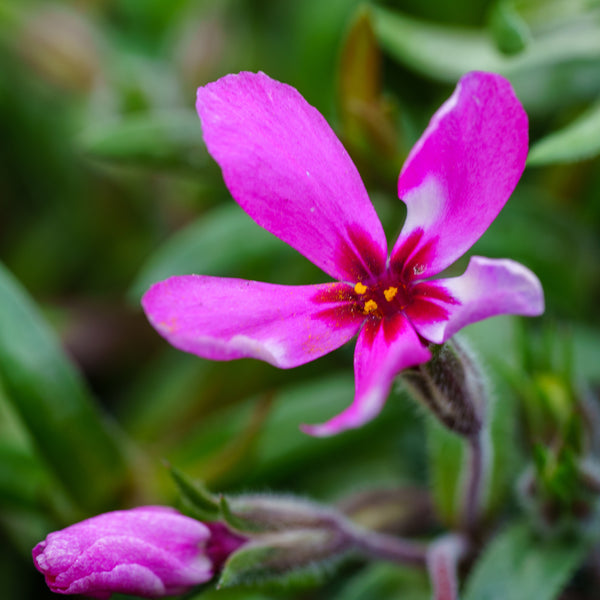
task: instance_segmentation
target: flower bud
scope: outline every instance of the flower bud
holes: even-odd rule
[[[102,74],[100,50],[96,33],[91,23],[75,11],[67,9],[61,4],[51,3],[34,12],[25,20],[23,28],[16,40],[16,50],[22,60],[47,82],[67,91],[82,92],[90,91]]]
[[[107,599],[113,592],[152,598],[183,593],[191,587],[212,579],[214,565],[207,548],[212,532],[205,524],[185,516],[168,507],[148,506],[132,509],[104,513],[48,535],[46,539],[38,544],[32,551],[35,566],[45,577],[47,584],[53,592],[64,594],[83,594],[94,598]],[[215,536],[223,534],[216,530]]]
[[[410,392],[418,399],[450,430],[465,437],[474,437],[481,431],[485,415],[486,399],[488,395],[485,380],[481,369],[471,352],[464,345],[458,343],[455,338],[434,349],[432,358],[429,362],[403,372],[403,380]]]

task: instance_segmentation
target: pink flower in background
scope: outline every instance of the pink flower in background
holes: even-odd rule
[[[152,325],[175,347],[215,361],[254,357],[285,369],[304,364],[338,348],[358,333],[355,355],[355,400],[345,411],[324,424],[302,428],[313,435],[328,435],[363,424],[380,412],[395,376],[404,369],[430,360],[429,343],[441,344],[465,325],[499,314],[540,315],[543,311],[543,291],[534,273],[515,261],[472,257],[463,276],[430,280],[463,255],[485,231],[507,201],[524,169],[528,146],[527,117],[508,81],[496,74],[475,72],[464,75],[450,99],[439,109],[409,155],[399,177],[398,192],[407,209],[406,222],[389,256],[385,234],[354,164],[321,114],[306,102],[296,90],[261,73],[230,75],[199,89],[197,106],[207,147],[220,166],[231,195],[258,224],[292,246],[338,282],[313,285],[288,286],[196,275],[175,276],[152,286],[141,302]]]
[[[50,534],[34,548],[32,553],[35,566],[45,577],[47,584],[53,592],[64,594],[81,594],[106,600],[113,593],[130,594],[150,598],[183,593],[193,586],[203,583],[211,579],[217,562],[221,563],[226,555],[241,545],[243,539],[230,533],[222,526],[211,529],[212,524],[207,525],[185,516],[168,507],[148,506],[105,513]]]

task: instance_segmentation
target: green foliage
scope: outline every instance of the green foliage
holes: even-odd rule
[[[354,159],[393,243],[405,211],[395,192],[403,158],[462,73],[475,68],[500,72],[511,80],[529,115],[531,148],[528,167],[514,195],[471,253],[520,260],[540,276],[545,292],[547,315],[519,334],[519,320],[502,316],[467,328],[490,380],[489,433],[492,467],[479,534],[487,543],[460,587],[466,600],[556,598],[569,580],[573,600],[594,597],[596,582],[586,564],[585,533],[595,531],[599,483],[594,479],[600,444],[593,418],[597,407],[600,279],[600,30],[596,2],[551,0],[304,1],[238,0],[101,0],[94,2],[0,0],[0,185],[2,219],[0,285],[0,567],[5,597],[23,600],[51,597],[31,564],[30,548],[50,531],[97,512],[139,504],[170,503],[180,491],[184,508],[202,519],[239,518],[235,499],[250,492],[293,493],[319,501],[342,502],[375,489],[415,490],[414,496],[398,493],[394,505],[374,503],[356,516],[383,530],[426,540],[460,525],[466,452],[461,440],[421,414],[405,393],[393,390],[382,414],[365,427],[323,440],[301,434],[298,424],[323,422],[347,406],[354,395],[351,346],[299,369],[280,371],[257,361],[208,362],[170,349],[145,321],[138,300],[153,282],[178,274],[196,273],[295,284],[326,280],[301,256],[255,224],[230,198],[216,164],[207,154],[194,108],[195,88],[228,72],[258,69],[291,84],[326,116]],[[316,538],[262,540],[230,562],[221,585],[250,584],[239,589],[204,587],[189,596],[205,600],[316,600],[429,599],[431,588],[424,571],[383,563],[344,563],[341,570],[314,550]],[[533,523],[553,532],[568,530],[573,537],[548,539],[531,532]],[[537,330],[560,330],[566,323],[569,336],[537,336]],[[199,480],[231,500],[226,503],[197,484]],[[164,469],[164,459],[180,468]],[[461,273],[462,261],[449,274]]]
[[[600,153],[600,104],[595,104],[570,124],[540,140],[532,147],[528,159],[528,163],[533,166],[537,166],[558,163],[571,162],[593,158]]]
[[[425,575],[421,572],[383,563],[369,566],[348,580],[337,597],[338,600],[394,600],[400,597],[404,600],[428,600],[431,596],[429,588]]]
[[[56,339],[26,294],[3,267],[0,272],[0,374],[8,396],[28,430],[44,461],[61,481],[73,498],[87,510],[97,509],[123,491],[127,473],[124,450],[114,425],[108,422],[91,399],[80,375],[63,353]]]
[[[520,523],[511,526],[497,536],[484,551],[467,582],[464,596],[465,600],[527,600],[531,598],[542,600],[552,600],[556,598],[580,563],[586,550],[586,544],[575,539],[551,540],[536,537],[526,525]]]
[[[134,165],[144,168],[158,168],[162,169],[175,168],[191,170],[195,173],[209,172],[215,172],[201,137],[201,129],[197,115],[191,111],[146,113],[129,115],[116,122],[101,123],[82,134],[80,145],[83,151],[89,154],[92,158],[120,165]]]

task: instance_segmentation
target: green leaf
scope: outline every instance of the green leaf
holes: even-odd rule
[[[592,158],[600,154],[600,103],[596,103],[577,119],[562,129],[554,132],[534,144],[529,154],[528,161],[529,166],[537,166],[558,163],[573,162]]]
[[[432,24],[380,7],[373,7],[374,28],[382,47],[398,61],[417,72],[442,82],[454,83],[467,71],[480,70],[497,72],[511,80],[519,97],[529,111],[547,111],[576,100],[597,96],[600,87],[597,77],[597,65],[600,58],[600,25],[593,19],[588,19],[584,25],[577,28],[557,28],[536,39],[521,52],[511,57],[501,54],[487,31]]]
[[[79,374],[63,353],[59,343],[25,292],[7,271],[0,265],[0,374],[8,397],[31,436],[37,450],[73,498],[87,509],[98,509],[113,501],[116,494],[122,490],[127,474],[122,442],[113,427],[100,412],[92,400]]]
[[[224,566],[219,582],[219,587],[228,587],[241,585],[266,584],[276,585],[286,589],[290,587],[311,587],[320,583],[344,552],[336,535],[324,530],[301,529],[266,535],[242,547],[231,555]]]
[[[282,253],[286,253],[287,249],[279,240],[258,226],[235,203],[228,203],[214,209],[171,238],[150,258],[137,277],[130,290],[129,295],[131,299],[137,302],[150,285],[173,275],[200,273],[211,275],[232,275],[233,270],[261,256],[271,255],[280,260]]]
[[[429,454],[429,472],[430,484],[435,508],[439,517],[447,526],[452,527],[459,523],[461,516],[460,506],[461,496],[461,475],[464,458],[465,441],[448,430],[431,417],[426,420],[428,450]]]
[[[501,52],[508,55],[516,54],[522,51],[530,40],[530,32],[528,26],[516,10],[511,0],[499,0],[495,5],[490,16],[490,25],[493,36],[496,43]]]
[[[221,509],[219,499],[211,494],[202,483],[193,480],[180,470],[172,466],[169,466],[169,471],[180,492],[183,503],[189,509],[200,519],[209,521],[216,520],[221,516]]]
[[[368,566],[350,579],[339,594],[335,596],[337,600],[399,600],[427,600],[431,599],[430,585],[425,574],[415,569],[383,563]]]
[[[84,132],[80,138],[79,144],[83,151],[93,158],[120,164],[129,164],[151,168],[169,168],[176,167],[215,172],[215,177],[218,171],[209,157],[203,142],[200,122],[194,111],[179,111],[175,112],[148,112],[126,116],[117,121],[98,124]]]
[[[41,464],[33,457],[27,453],[0,442],[0,507],[10,506],[31,508],[36,507],[43,491],[49,485],[49,479]]]
[[[510,527],[496,537],[484,551],[467,582],[464,600],[529,600],[533,598],[537,600],[551,600],[558,598],[559,594],[584,558],[587,548],[583,541],[572,539],[559,541],[538,538],[522,523]]]
[[[504,64],[504,59],[495,47],[487,33],[478,30],[444,26],[432,24],[412,18],[395,11],[373,7],[374,27],[379,40],[385,50],[399,61],[416,70],[440,80],[453,83],[466,72],[473,70],[482,70],[499,71]]]

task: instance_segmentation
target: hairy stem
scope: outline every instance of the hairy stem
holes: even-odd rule
[[[351,527],[345,526],[344,531],[346,538],[355,548],[368,557],[375,558],[401,564],[410,564],[420,566],[425,566],[427,553],[427,545],[407,540],[399,537],[367,530],[353,526]]]
[[[432,543],[429,547],[427,554],[427,567],[433,589],[433,600],[458,600],[458,575],[457,571],[459,562],[465,555],[468,549],[468,545],[464,537],[456,534],[451,534],[440,538]]]

